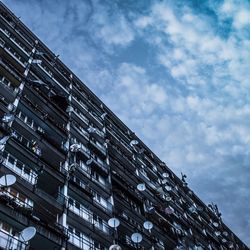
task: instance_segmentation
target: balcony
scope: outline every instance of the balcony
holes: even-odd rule
[[[98,217],[94,215],[91,211],[86,208],[81,204],[70,198],[69,198],[68,202],[69,210],[86,221],[91,225],[92,225],[97,229],[98,229],[104,233],[107,234],[109,234],[109,228],[108,224]]]
[[[14,156],[8,153],[7,154],[4,158],[4,160],[3,162],[4,166],[16,173],[19,176],[24,179],[31,184],[34,185],[37,183],[37,178],[38,176],[36,172],[31,168],[15,158]]]
[[[19,250],[24,250],[28,249],[28,244],[25,243],[19,240],[18,237],[11,234],[1,229],[0,232],[0,249]]]

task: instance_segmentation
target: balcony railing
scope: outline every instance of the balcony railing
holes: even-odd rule
[[[0,230],[0,247],[1,249],[18,250],[23,250],[27,249],[28,245],[18,239],[18,237],[10,234],[2,230]]]
[[[91,211],[84,207],[80,204],[77,207],[75,203],[75,202],[69,200],[69,210],[73,212],[75,214],[82,218],[86,221],[88,222],[96,228],[107,234],[109,233],[109,228],[107,223],[103,221],[100,221],[98,217],[95,221],[93,213]]]
[[[8,168],[27,181],[33,185],[35,185],[36,184],[38,175],[36,173],[33,169],[28,166],[24,164],[20,161],[18,160],[12,155],[8,153],[7,154],[5,157],[3,162],[4,166]]]
[[[19,199],[21,198],[17,196],[21,194],[16,193],[14,194],[11,192],[7,190],[1,190],[0,193],[0,199],[5,200],[10,206],[11,204],[15,207],[21,208],[26,210],[28,211],[32,211],[33,209],[33,201],[25,197],[24,199]]]

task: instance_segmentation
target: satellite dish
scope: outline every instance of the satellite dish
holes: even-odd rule
[[[35,236],[36,232],[36,228],[34,227],[28,227],[23,230],[22,231],[20,234],[19,238],[22,242],[26,242],[30,240]]]
[[[229,235],[228,232],[224,231],[223,230],[223,235],[227,237]]]
[[[227,239],[223,238],[222,237],[222,242],[225,243],[227,242]]]
[[[183,246],[178,246],[174,249],[177,250],[184,250],[187,249]]]
[[[196,208],[194,206],[190,206],[192,207],[189,207],[189,211],[192,213],[197,213]]]
[[[0,187],[7,187],[13,185],[16,181],[16,177],[14,175],[9,174],[2,176],[0,179]]]
[[[8,123],[14,120],[14,115],[12,114],[5,114],[2,119],[2,122]]]
[[[162,187],[160,187],[156,189],[157,192],[161,194],[165,194],[165,192]]]
[[[80,144],[75,144],[77,143],[73,144],[70,146],[70,150],[71,152],[75,152],[80,151],[78,150],[82,147],[81,146]]]
[[[139,142],[137,140],[133,140],[130,142],[130,146],[132,146],[133,148],[133,146],[138,144]]]
[[[220,225],[216,222],[214,222],[212,223],[214,227],[218,227]]]
[[[234,245],[231,241],[228,246],[230,249],[234,248]]]
[[[153,223],[149,221],[145,221],[143,224],[143,227],[148,230],[151,230],[153,227]]]
[[[170,215],[174,213],[174,209],[172,207],[168,207],[164,209],[165,214]]]
[[[86,162],[87,167],[88,166],[93,162],[93,158],[88,159]]]
[[[168,185],[165,185],[164,187],[166,191],[171,191],[172,189],[172,187]]]
[[[165,172],[165,173],[162,174],[162,177],[167,178],[169,177],[169,174]]]
[[[67,113],[74,111],[74,108],[73,107],[69,105],[66,110]]]
[[[101,115],[102,120],[104,120],[107,114],[106,112]]]
[[[167,201],[171,201],[172,199],[172,197],[170,196],[166,196],[165,199]]]
[[[141,183],[137,185],[137,189],[140,191],[145,191],[146,189],[145,183]]]
[[[147,208],[147,212],[151,214],[155,213],[155,207],[152,206],[152,207]]]
[[[166,178],[162,180],[162,184],[166,184],[168,181]]]
[[[69,148],[69,141],[66,141],[63,146],[64,150],[68,150]]]
[[[139,233],[133,233],[131,236],[132,241],[135,243],[140,243],[142,240],[142,235]]]
[[[1,138],[0,141],[0,145],[2,145],[6,143],[10,137],[11,136],[5,136]]]
[[[110,250],[121,250],[123,249],[119,246],[120,245],[114,244],[110,246],[109,249]]]
[[[90,133],[94,133],[98,130],[97,129],[91,126],[86,130]]]
[[[110,218],[108,221],[108,225],[113,228],[117,228],[120,224],[120,223],[119,219],[118,219],[114,217],[115,218]]]
[[[218,236],[222,235],[221,234],[221,232],[219,231],[215,231],[215,235]]]

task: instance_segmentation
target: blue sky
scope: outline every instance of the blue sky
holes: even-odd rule
[[[223,1],[215,0],[193,1],[113,0],[108,1],[88,0],[55,1],[45,0],[38,1],[30,0],[4,0],[3,2],[53,51],[60,55],[60,59],[79,76],[93,92],[97,94],[156,154],[160,156],[178,176],[182,172],[187,173],[189,185],[206,203],[213,201],[219,205],[225,223],[250,246],[250,128],[250,68],[250,1]]]

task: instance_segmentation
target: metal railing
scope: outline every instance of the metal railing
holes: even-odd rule
[[[8,153],[7,153],[6,157],[5,157],[3,162],[4,166],[8,168],[27,181],[33,185],[35,185],[37,182],[38,175],[36,173],[33,169],[24,164],[20,161],[18,160],[12,155]]]
[[[13,250],[23,250],[27,249],[28,245],[18,239],[18,237],[10,234],[2,230],[0,230],[0,248],[4,249]]]

